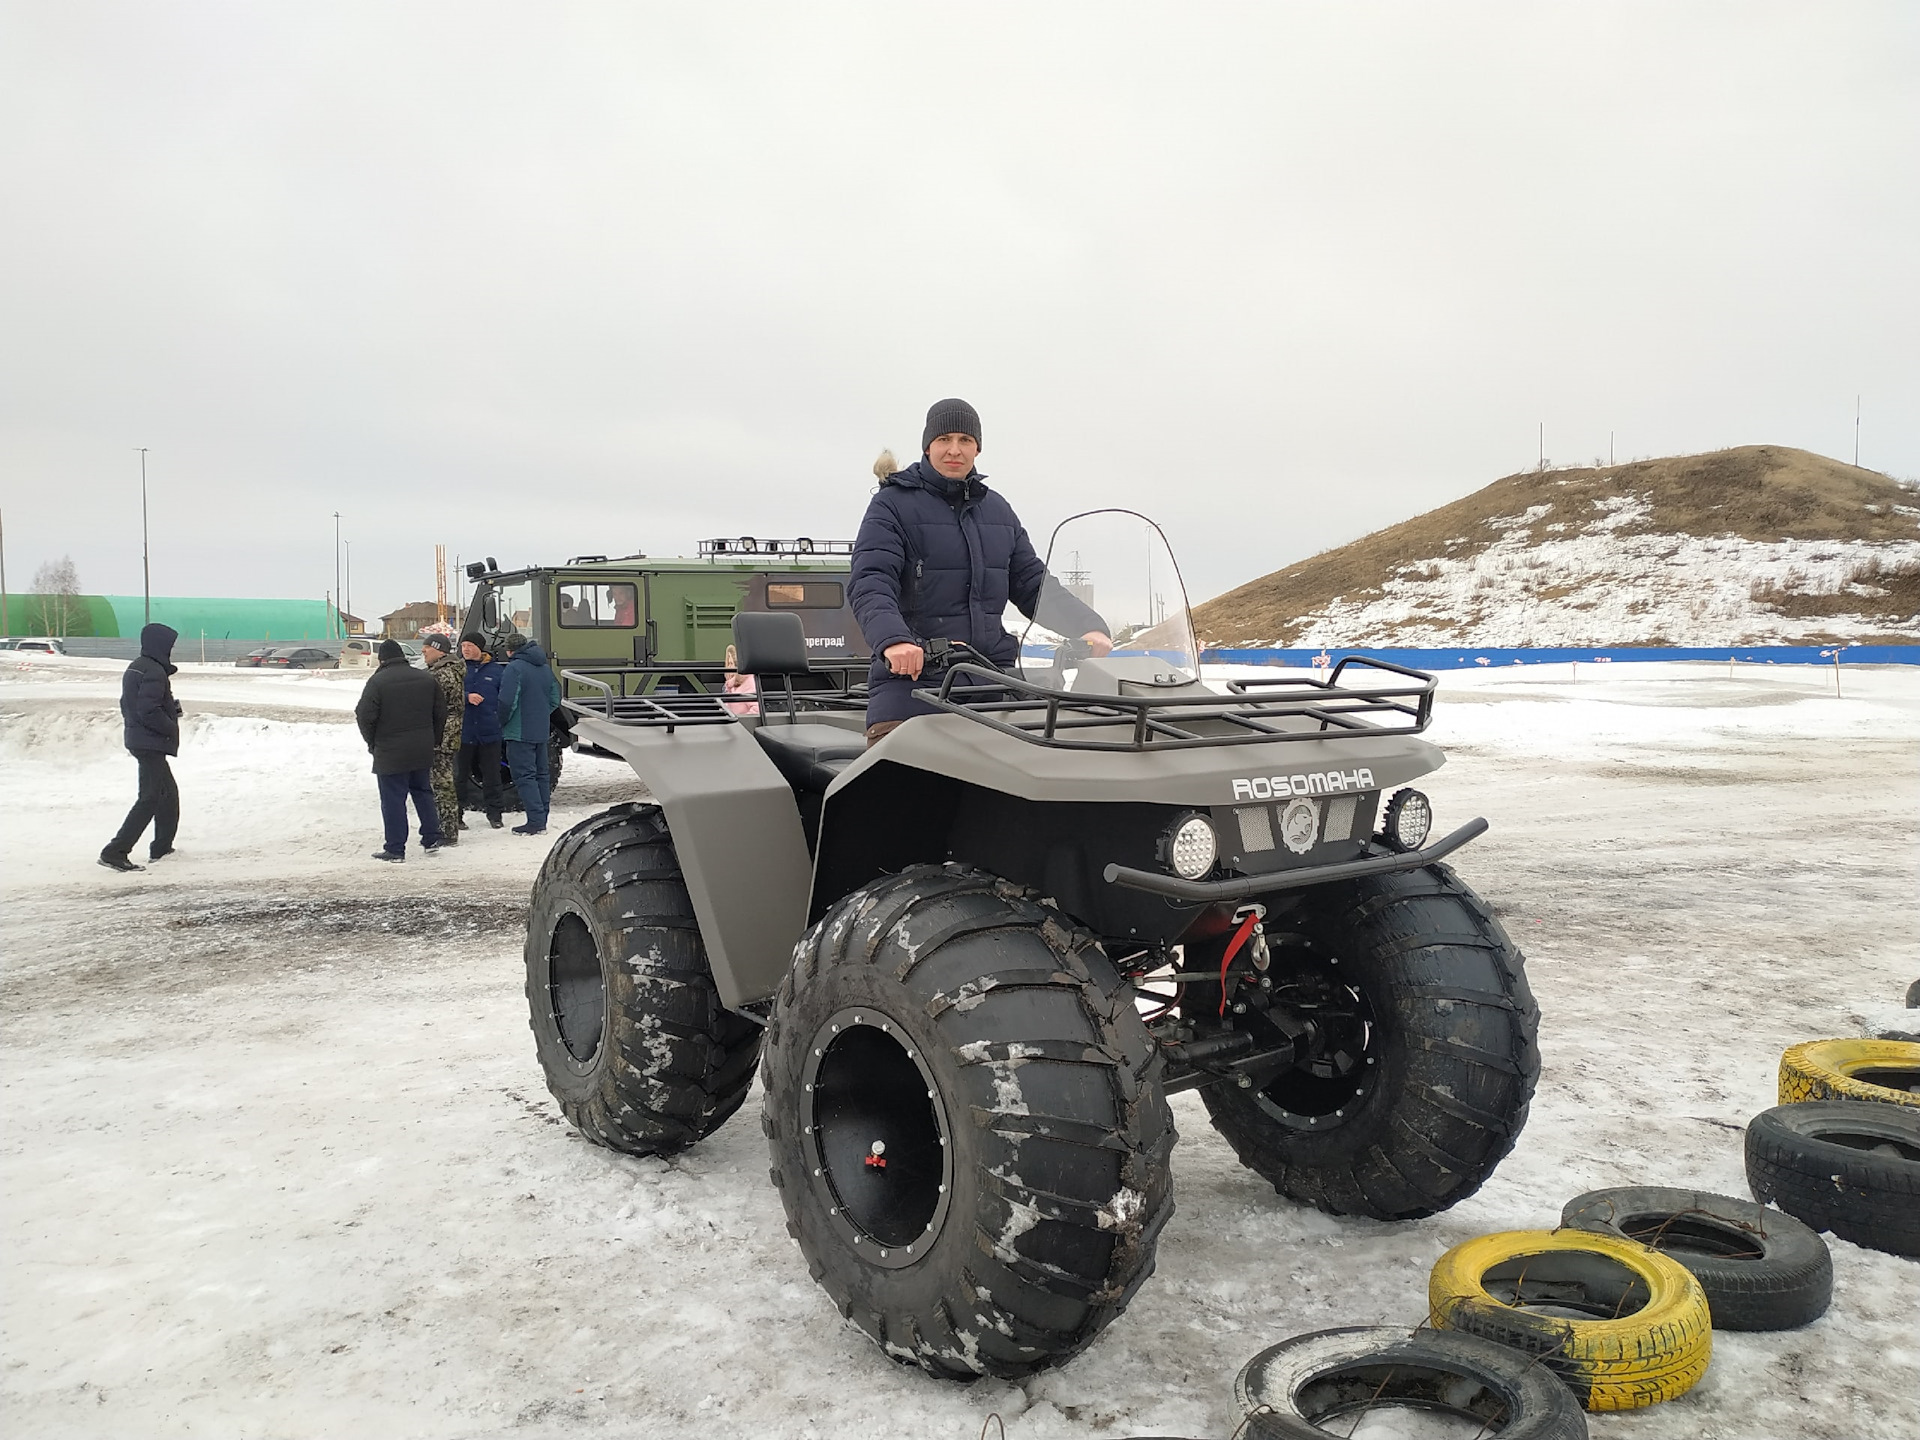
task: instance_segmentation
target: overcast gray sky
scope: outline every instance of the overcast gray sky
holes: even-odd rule
[[[957,393],[983,413],[983,465],[1038,535],[1076,507],[1124,502],[1163,518],[1197,599],[1532,465],[1541,420],[1552,461],[1659,454],[1769,441],[1851,458],[1855,395],[1862,395],[1861,462],[1906,477],[1920,471],[1920,5],[1894,4],[785,4],[127,4],[0,2],[0,492],[10,589],[43,560],[71,552],[88,591],[139,592],[138,445],[150,446],[155,593],[317,596],[333,583],[333,510],[354,543],[354,608],[367,615],[431,594],[433,543],[512,564],[589,552],[683,553],[708,534],[851,536],[882,445],[911,459],[928,402]]]

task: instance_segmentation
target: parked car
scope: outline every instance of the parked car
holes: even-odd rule
[[[65,655],[69,653],[63,641],[57,638],[47,637],[21,637],[9,639],[6,643],[6,648],[18,651]]]
[[[270,650],[259,662],[260,668],[313,669],[338,668],[339,662],[333,654],[319,647],[303,646],[299,647],[281,647]]]
[[[261,665],[265,657],[272,653],[275,647],[269,646],[261,646],[236,659],[234,663],[236,667],[245,668],[255,668]]]
[[[339,668],[378,668],[378,648],[383,642],[379,636],[351,637],[344,642],[339,655]],[[420,648],[413,641],[396,641],[406,654],[409,664],[419,667],[423,664]]]

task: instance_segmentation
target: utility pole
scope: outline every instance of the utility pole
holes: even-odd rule
[[[1859,465],[1860,408],[1860,396],[1857,392],[1856,399],[1856,418],[1853,463],[1856,469]]]
[[[336,541],[335,550],[336,572],[336,582],[332,592],[337,630],[340,638],[344,638],[345,634],[343,613],[344,593],[341,584],[341,513],[335,510],[333,517],[336,523]]]
[[[445,623],[448,609],[447,576],[444,544],[436,544],[436,622]]]
[[[3,519],[0,519],[0,636],[11,635],[7,613],[4,559],[4,532]]]
[[[1609,435],[1609,459],[1608,461],[1610,469],[1615,463],[1614,454],[1614,432],[1610,430]]]
[[[143,542],[143,583],[144,623],[151,624],[150,564],[148,530],[148,513],[146,463],[147,447],[135,447],[141,455],[142,534]]]
[[[344,542],[345,558],[344,587],[346,613],[352,614],[350,586],[351,568],[351,542]]]
[[[1545,467],[1544,448],[1544,421],[1540,421],[1539,426],[1539,450],[1538,469],[1544,471]]]

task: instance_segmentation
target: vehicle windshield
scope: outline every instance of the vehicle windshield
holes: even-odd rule
[[[532,584],[530,580],[523,579],[493,584],[483,593],[479,601],[480,629],[490,643],[489,649],[499,655],[507,635],[514,633],[532,634]]]
[[[1147,683],[1176,687],[1199,679],[1198,653],[1183,582],[1163,531],[1146,516],[1124,509],[1102,509],[1071,516],[1054,529],[1045,556],[1048,575],[1034,617],[1021,634],[1020,674],[1036,683],[1063,688],[1091,646],[1083,636],[1098,628],[1111,638],[1115,657],[1150,657],[1157,662]]]

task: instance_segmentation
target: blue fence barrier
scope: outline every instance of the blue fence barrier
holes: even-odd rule
[[[1753,664],[1831,665],[1836,663],[1920,665],[1920,645],[1827,646],[1447,648],[1209,649],[1201,654],[1204,663],[1262,665],[1305,668],[1330,665],[1348,656],[1375,658],[1423,671],[1547,664],[1682,661],[1738,662]]]

